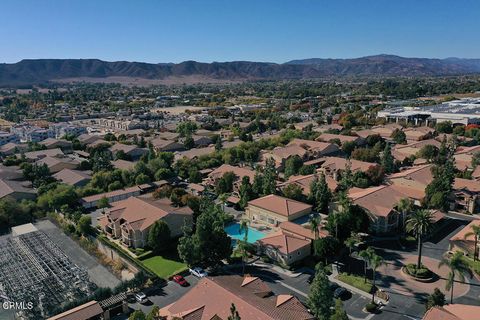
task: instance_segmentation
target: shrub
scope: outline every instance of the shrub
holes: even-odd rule
[[[421,265],[421,267],[417,269],[417,268],[416,264],[408,264],[405,269],[409,275],[422,279],[426,279],[431,277],[432,276],[432,272],[426,267],[423,265]]]
[[[368,303],[367,305],[366,303],[365,309],[366,311],[371,313],[376,311],[377,307],[378,306],[374,303]]]

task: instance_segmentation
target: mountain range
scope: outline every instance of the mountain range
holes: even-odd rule
[[[382,77],[439,76],[460,75],[480,73],[480,59],[466,59],[454,58],[440,59],[418,58],[408,58],[391,55],[378,55],[351,59],[322,59],[318,58],[298,60],[294,60],[281,64],[274,63],[241,61],[204,63],[193,61],[187,61],[176,64],[172,63],[163,63],[157,64],[125,61],[109,62],[96,59],[29,59],[11,64],[0,64],[0,87],[44,83],[50,81],[68,82],[73,81],[110,82],[121,82],[129,79],[143,80],[150,83],[212,82],[258,80],[314,79],[319,78],[346,77],[366,77],[377,76]]]

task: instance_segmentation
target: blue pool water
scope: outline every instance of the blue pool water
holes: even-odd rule
[[[224,228],[225,231],[232,239],[237,240],[243,240],[244,238],[244,231],[240,232],[240,224],[238,223],[234,223],[230,224]],[[266,235],[266,234],[255,229],[250,227],[248,227],[248,235],[247,242],[250,243],[254,243],[258,240],[263,239]]]

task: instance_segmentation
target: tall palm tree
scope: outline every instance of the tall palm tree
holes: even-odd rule
[[[373,248],[369,247],[368,248],[359,252],[359,256],[364,260],[364,281],[366,284],[367,280],[367,265],[370,261],[372,256],[375,255],[375,252]]]
[[[401,199],[400,199],[396,206],[398,211],[399,210],[402,214],[402,229],[405,230],[405,229],[407,214],[413,210],[414,204],[412,200],[408,198],[403,198]]]
[[[473,260],[476,261],[478,257],[478,240],[480,237],[480,225],[472,225],[471,230],[473,230],[465,234],[464,239],[466,239],[469,237],[473,235],[474,237],[474,249]]]
[[[423,237],[431,228],[433,224],[433,217],[432,213],[428,210],[423,209],[412,212],[411,216],[407,219],[406,224],[406,228],[408,232],[413,232],[417,238],[418,242],[418,250],[417,269],[421,268],[421,261],[423,241]]]
[[[439,264],[439,268],[443,266],[447,266],[450,270],[447,279],[446,285],[445,287],[447,291],[450,290],[450,303],[453,303],[453,297],[455,278],[457,277],[461,282],[465,281],[465,275],[470,275],[468,276],[473,277],[473,273],[467,263],[464,259],[462,253],[457,251],[449,258],[444,258]]]
[[[222,207],[222,211],[225,211],[225,203],[229,196],[229,194],[227,193],[223,193],[219,195],[218,198],[221,202]]]
[[[317,240],[319,235],[319,233],[318,229],[320,225],[321,221],[321,219],[320,215],[315,215],[311,214],[309,218],[309,226],[311,231],[315,233],[314,234],[315,240]]]
[[[242,273],[245,274],[245,267],[247,256],[246,248],[248,240],[248,230],[249,232],[248,224],[247,220],[242,220],[240,224],[239,231],[244,233],[243,241],[241,242],[242,258],[243,265],[243,269]]]
[[[383,264],[384,262],[383,258],[380,256],[374,253],[370,258],[369,265],[370,263],[370,268],[371,268],[373,272],[372,279],[372,298],[371,302],[373,303],[376,301],[374,300],[376,289],[376,284],[375,286],[376,280],[376,274],[377,268]]]

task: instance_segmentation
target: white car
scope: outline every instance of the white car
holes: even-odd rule
[[[209,274],[201,268],[200,267],[197,267],[189,269],[190,273],[195,276],[199,278],[202,278],[207,276]]]
[[[147,302],[148,300],[146,294],[142,292],[139,292],[135,294],[135,299],[137,302],[142,304]]]

